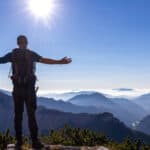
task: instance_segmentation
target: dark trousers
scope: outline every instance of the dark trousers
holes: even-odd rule
[[[26,106],[26,107],[28,118],[28,124],[32,141],[36,141],[37,139],[38,133],[38,129],[35,115],[36,107],[36,96],[35,87],[32,85],[22,87],[16,86],[14,85],[13,95],[14,103],[15,116],[14,119],[14,124],[16,135],[16,140],[18,141],[22,141],[22,124],[24,108],[24,103]]]

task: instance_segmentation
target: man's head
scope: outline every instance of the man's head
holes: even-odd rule
[[[28,40],[26,36],[22,35],[21,35],[17,37],[17,43],[19,47],[19,48],[24,49],[26,49],[28,44]]]

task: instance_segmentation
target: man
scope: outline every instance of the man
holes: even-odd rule
[[[39,149],[43,147],[42,143],[38,140],[38,129],[36,120],[35,116],[36,106],[36,95],[35,84],[36,80],[35,71],[35,62],[37,62],[45,64],[67,64],[71,63],[72,59],[65,57],[63,59],[57,60],[42,57],[33,51],[32,51],[27,48],[28,42],[26,36],[22,35],[20,35],[17,39],[18,48],[15,49],[11,52],[5,55],[4,57],[0,57],[0,64],[5,63],[11,62],[12,66],[12,75],[11,77],[13,85],[13,94],[15,115],[14,120],[14,124],[16,135],[17,144],[16,142],[16,148],[20,149],[22,145],[22,125],[24,102],[26,106],[28,117],[28,123],[31,137],[32,141],[32,147],[36,149]]]

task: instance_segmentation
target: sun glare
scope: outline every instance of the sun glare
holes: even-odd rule
[[[56,9],[56,5],[55,0],[29,0],[28,3],[28,8],[31,13],[38,19],[42,19],[46,20],[50,18],[54,14],[56,10],[54,9]]]

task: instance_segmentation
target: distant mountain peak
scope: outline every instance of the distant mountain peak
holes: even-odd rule
[[[146,94],[142,95],[138,98],[149,98],[150,100],[150,93],[148,93]]]
[[[6,95],[11,96],[12,95],[10,91],[2,89],[0,89],[0,92]]]
[[[113,104],[113,103],[110,99],[106,97],[102,94],[97,92],[94,93],[86,95],[88,94],[81,94],[74,97],[69,100],[69,102],[71,102],[73,104],[83,106],[91,106],[100,107],[108,105]]]
[[[101,99],[110,100],[102,94],[97,92],[93,92],[95,93],[87,94],[83,94],[77,95],[70,99],[69,101],[72,101],[73,99],[84,98],[92,98],[99,99],[103,100]]]

